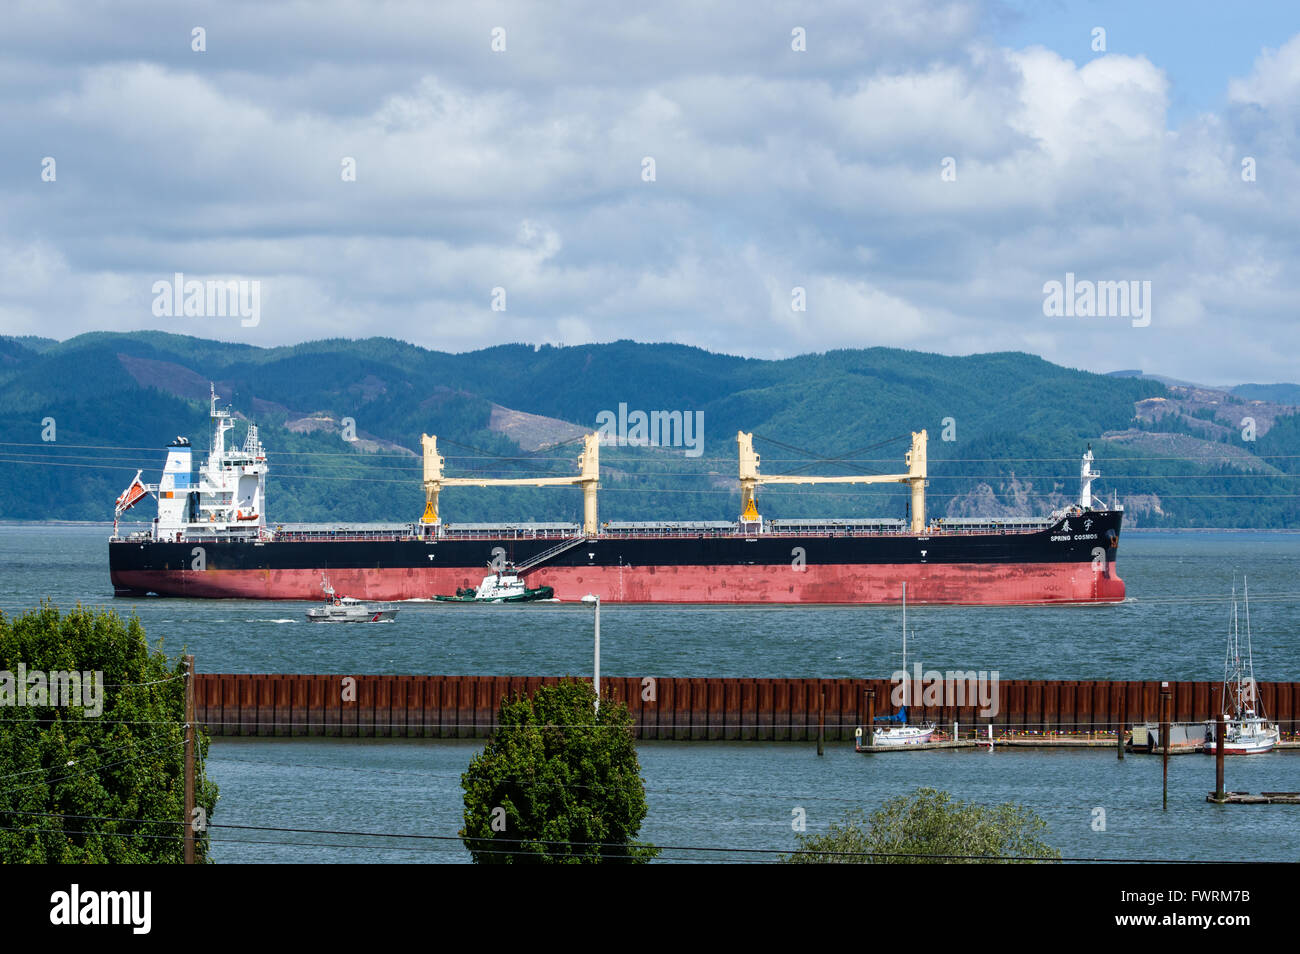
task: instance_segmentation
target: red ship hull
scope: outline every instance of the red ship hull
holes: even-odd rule
[[[853,564],[809,565],[796,569],[790,565],[611,567],[544,566],[526,575],[528,586],[551,585],[560,601],[575,601],[590,593],[606,602],[736,604],[886,604],[899,602],[902,582],[907,582],[908,603],[940,605],[1005,605],[1121,602],[1126,588],[1113,562],[1100,569],[1089,563]],[[111,577],[117,592],[156,593],[180,597],[302,600],[320,598],[322,571],[339,594],[370,600],[427,599],[479,584],[485,571],[450,567],[354,568],[302,569],[115,570]]]

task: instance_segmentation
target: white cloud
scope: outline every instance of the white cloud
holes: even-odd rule
[[[126,3],[116,19],[78,7],[19,8],[0,51],[0,180],[0,332],[70,335],[91,329],[157,327],[270,344],[330,335],[394,335],[436,348],[466,349],[505,341],[676,340],[724,351],[768,355],[880,344],[955,352],[1028,348],[1052,360],[1104,370],[1134,365],[1134,353],[1154,355],[1150,369],[1188,378],[1288,378],[1300,334],[1293,326],[1296,144],[1292,105],[1300,77],[1300,36],[1262,54],[1249,75],[1228,83],[1226,108],[1169,128],[1170,81],[1147,57],[1110,54],[1075,63],[1045,48],[999,49],[980,33],[977,3],[858,3],[817,7],[677,4],[622,17],[585,1],[544,9],[508,3],[440,11],[397,5],[398,22],[347,3],[276,7],[198,4],[184,19],[209,23],[209,53],[191,54],[167,4]],[[264,322],[256,329],[182,328],[148,314],[149,284],[176,271],[262,279]],[[1082,278],[1152,280],[1156,306],[1151,328],[1044,320],[1041,285],[1070,271]],[[488,29],[506,25],[508,53],[490,52]],[[38,159],[57,156],[58,182],[40,182]],[[790,312],[791,286],[808,288],[809,312]],[[807,28],[808,52],[789,50],[791,26]],[[491,312],[489,293],[505,286],[509,310]],[[1242,182],[1242,156],[1257,159],[1258,181]],[[342,157],[356,159],[357,182],[341,181]],[[642,157],[655,157],[656,182],[642,181]],[[940,178],[943,158],[955,158],[956,182]]]

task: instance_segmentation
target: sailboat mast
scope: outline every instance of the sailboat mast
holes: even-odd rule
[[[907,638],[906,615],[906,582],[904,581],[902,585],[902,617],[903,633],[902,656],[902,668],[904,679],[903,706],[906,707],[909,701],[909,693],[910,681],[907,670]]]
[[[1255,676],[1253,668],[1253,650],[1249,608],[1248,585],[1245,577],[1243,577],[1243,597],[1244,601],[1247,633],[1247,664],[1249,675],[1249,686],[1242,691],[1250,696],[1251,707],[1256,716],[1263,717],[1261,700],[1257,699]]]
[[[1225,663],[1224,712],[1232,717],[1240,717],[1239,675],[1240,669],[1239,646],[1239,617],[1234,576],[1232,610],[1232,622],[1228,647],[1228,657]],[[1230,683],[1232,687],[1233,710],[1229,713],[1228,707],[1229,689]]]

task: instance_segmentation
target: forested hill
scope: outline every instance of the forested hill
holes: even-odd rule
[[[668,446],[602,446],[601,520],[733,519],[738,511],[735,432],[752,430],[764,473],[901,473],[910,430],[929,430],[929,511],[936,516],[1044,513],[1077,494],[1080,453],[1092,442],[1102,476],[1094,489],[1127,504],[1129,526],[1300,527],[1295,487],[1300,476],[1300,420],[1287,385],[1252,385],[1248,394],[1170,385],[1141,377],[1087,374],[1020,353],[949,357],[889,349],[843,350],[771,361],[716,354],[685,346],[628,342],[568,347],[509,345],[450,355],[391,339],[327,340],[270,349],[150,332],[87,334],[68,340],[0,338],[0,519],[111,519],[114,500],[138,470],[156,482],[167,442],[182,433],[206,451],[209,381],[242,419],[258,423],[269,456],[268,515],[271,520],[416,520],[422,510],[419,434],[437,433],[449,475],[572,474],[581,433],[624,414],[634,441],[637,412],[679,412],[702,425],[702,443]],[[577,489],[454,488],[442,494],[446,520],[578,520],[582,502]],[[760,509],[768,516],[904,516],[903,487],[865,487],[760,488]],[[134,513],[151,517],[148,501]]]

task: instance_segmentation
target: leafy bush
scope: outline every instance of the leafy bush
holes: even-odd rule
[[[838,822],[832,823],[825,834],[797,834],[798,852],[782,858],[790,863],[930,863],[952,861],[979,861],[997,863],[1014,859],[1040,859],[1044,862],[1059,859],[1060,853],[1040,839],[1047,826],[1032,810],[1009,802],[992,807],[953,799],[949,793],[929,788],[918,788],[913,793],[892,798],[868,817],[861,809],[849,812]]]

